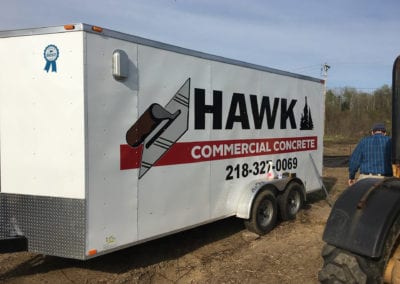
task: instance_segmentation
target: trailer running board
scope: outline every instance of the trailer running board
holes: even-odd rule
[[[28,247],[28,242],[26,237],[22,236],[17,236],[13,237],[10,237],[2,239],[0,239],[0,253],[7,253],[16,252],[27,251]]]

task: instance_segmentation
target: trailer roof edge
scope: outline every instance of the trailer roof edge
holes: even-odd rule
[[[56,26],[13,30],[0,31],[0,38],[47,34],[67,32],[82,31],[98,34],[132,42],[139,44],[162,49],[182,54],[229,64],[258,70],[280,75],[306,80],[323,84],[323,79],[313,77],[281,70],[256,64],[228,58],[203,52],[177,46],[128,34],[109,29],[103,28],[101,32],[93,30],[93,25],[82,23],[78,23],[69,25],[74,27],[74,29],[66,29],[65,26]]]

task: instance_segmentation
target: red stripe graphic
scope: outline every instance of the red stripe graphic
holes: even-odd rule
[[[260,139],[231,140],[184,142],[176,143],[152,166],[160,166],[201,162],[215,160],[238,158],[243,157],[267,155],[308,151],[317,149],[318,140],[317,136],[310,136],[308,137],[298,137],[282,138]],[[133,148],[128,145],[120,145],[120,170],[135,169],[140,167],[143,145]]]

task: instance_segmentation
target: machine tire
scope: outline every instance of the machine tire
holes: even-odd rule
[[[367,279],[371,277],[366,273],[370,273],[373,271],[368,271],[368,265],[366,265],[365,261],[360,261],[357,256],[349,252],[335,247],[330,245],[325,245],[322,251],[322,256],[324,260],[324,264],[323,268],[319,272],[318,276],[318,280],[322,283],[326,284],[331,283],[351,283],[355,284],[362,283],[367,283]],[[368,281],[368,283],[380,283],[378,282],[372,282]]]
[[[269,190],[262,190],[256,197],[253,203],[250,215],[250,219],[244,221],[246,228],[250,231],[255,233],[259,235],[263,235],[267,233],[272,230],[275,226],[277,221],[278,210],[277,201],[275,196],[273,192]]]
[[[303,194],[302,185],[296,182],[290,183],[282,194],[278,196],[278,203],[280,212],[280,216],[282,220],[286,221],[295,219],[297,214],[303,206],[304,200]]]
[[[323,268],[319,271],[318,278],[321,283],[383,283],[384,273],[388,262],[399,243],[398,244],[400,229],[400,217],[397,217],[387,237],[382,255],[378,258],[372,258],[356,254],[336,247],[328,244],[323,247],[322,254],[324,261]]]

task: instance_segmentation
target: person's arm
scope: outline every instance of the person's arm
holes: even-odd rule
[[[356,147],[351,156],[349,162],[349,179],[348,184],[350,185],[354,183],[355,181],[355,175],[359,168],[361,163],[362,153],[362,147],[363,141],[361,141]]]
[[[385,157],[388,169],[386,170],[385,174],[393,175],[392,168],[392,142],[391,138],[389,138],[386,146],[385,153]]]

